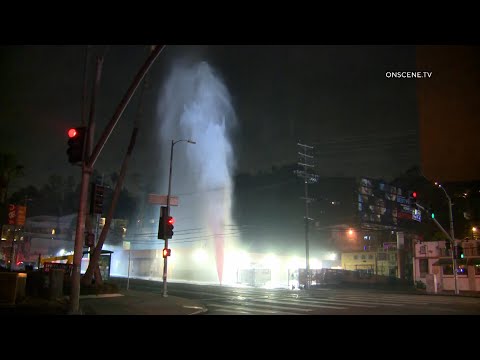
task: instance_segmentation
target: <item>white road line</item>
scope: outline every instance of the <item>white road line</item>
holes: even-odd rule
[[[321,308],[339,309],[341,310],[346,309],[345,307],[326,305],[321,305],[317,303],[315,304],[304,304],[297,302],[291,302],[272,300],[265,300],[261,299],[263,300],[253,300],[251,301],[260,302],[271,303],[275,304],[294,305],[299,305],[304,306],[306,305],[310,307]]]
[[[292,305],[296,305],[295,302],[304,301],[301,297],[295,299],[289,297],[285,297],[278,300],[264,296],[250,297],[243,296],[239,293],[229,295],[224,293],[219,294],[214,298],[211,297],[207,300],[214,299],[223,299],[232,300],[236,297],[240,296],[243,299],[247,301],[254,301],[275,302],[281,304]],[[316,308],[328,308],[342,310],[347,309],[344,306],[360,307],[374,307],[371,305],[382,305],[384,304],[367,303],[363,303],[356,301],[355,304],[350,304],[346,300],[347,304],[338,304],[343,306],[332,306],[331,304],[320,305],[323,299],[318,299],[312,298],[312,301],[317,304]],[[209,295],[213,294],[209,293],[198,291],[181,290],[181,292],[193,293],[200,294]],[[199,301],[206,301],[206,299],[201,299],[200,297]],[[310,302],[307,306],[312,306]]]
[[[311,309],[299,308],[295,308],[291,307],[266,304],[257,303],[253,303],[247,300],[248,304],[242,305],[235,302],[234,301],[226,300],[225,302],[236,304],[238,306],[243,306],[248,308],[251,306],[256,307],[260,307],[272,309],[286,310],[299,311],[306,312],[310,312],[313,310]]]
[[[375,301],[365,301],[350,299],[339,299],[338,298],[338,302],[348,303],[346,304],[347,306],[349,303],[356,304],[375,305],[382,306],[386,305],[393,306],[400,306],[398,307],[404,306],[404,304],[400,304],[381,302]],[[337,301],[337,300],[332,299],[333,301]]]
[[[214,311],[218,312],[222,312],[238,314],[245,315],[246,315],[250,314],[246,311],[236,309],[232,309],[230,308],[217,305],[213,304],[207,304],[207,307],[210,308],[219,308]]]
[[[321,303],[330,304],[334,304],[347,306],[354,307],[359,307],[372,308],[376,307],[376,306],[360,304],[356,302],[352,303],[347,302],[343,301],[339,301],[331,299],[305,300],[301,299],[303,300],[295,300],[295,302],[299,301],[297,302],[305,303],[305,305],[314,304],[323,304]]]
[[[343,298],[339,298],[339,301],[363,301],[367,303],[370,303],[370,301],[375,302],[381,302],[387,304],[404,304],[402,305],[409,304],[426,305],[430,302],[411,301],[399,299],[393,299],[375,298],[371,298],[371,301],[369,298],[361,297],[345,297]]]
[[[247,308],[240,306],[233,306],[214,304],[207,304],[207,307],[215,307],[221,309],[225,309],[222,311],[230,311],[230,310],[249,314],[247,313],[255,312],[263,314],[282,315],[299,315],[301,314],[279,311],[267,310],[263,310],[251,308]]]

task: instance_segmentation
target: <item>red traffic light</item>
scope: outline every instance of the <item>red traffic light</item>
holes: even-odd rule
[[[412,197],[416,199],[417,198],[417,194],[418,193],[414,192],[412,193]]]
[[[175,219],[174,218],[170,216],[167,221],[169,223],[167,224],[173,225],[175,223]]]
[[[67,142],[68,146],[67,150],[68,160],[71,164],[77,164],[84,160],[84,148],[85,138],[87,134],[87,127],[83,126],[78,126],[80,127],[70,128],[67,133],[69,138]]]
[[[162,252],[162,253],[163,258],[167,258],[166,257],[171,255],[171,249],[164,248]]]
[[[76,129],[74,128],[72,128],[68,130],[68,137],[71,138],[75,137],[78,133]]]

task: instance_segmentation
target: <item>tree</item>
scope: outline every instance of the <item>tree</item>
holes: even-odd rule
[[[8,188],[12,180],[16,178],[24,175],[24,166],[19,164],[17,160],[16,155],[11,153],[0,153],[0,204],[6,204],[8,197]]]
[[[448,237],[442,232],[441,231],[438,231],[434,232],[431,238],[431,241],[449,241]]]

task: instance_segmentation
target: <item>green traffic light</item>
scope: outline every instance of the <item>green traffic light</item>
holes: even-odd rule
[[[435,218],[435,214],[433,213],[431,213],[431,218],[434,219]]]

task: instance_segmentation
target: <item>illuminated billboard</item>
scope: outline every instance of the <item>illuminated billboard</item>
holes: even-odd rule
[[[391,226],[401,226],[413,220],[420,221],[421,215],[418,210],[413,208],[412,203],[411,192],[405,191],[401,188],[389,185],[384,182],[365,178],[361,178],[358,187],[358,210],[361,222],[366,223]]]

